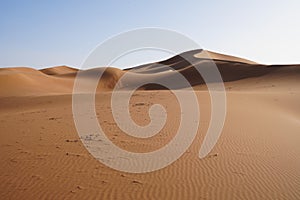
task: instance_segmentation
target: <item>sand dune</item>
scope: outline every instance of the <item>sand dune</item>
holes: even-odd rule
[[[250,64],[257,64],[256,62],[252,61],[246,59],[233,56],[231,56],[214,52],[208,51],[202,51],[199,53],[197,53],[193,55],[197,58],[206,59],[212,59],[216,61],[225,61],[241,63]]]
[[[119,81],[118,87],[123,88],[132,88],[144,82],[159,82],[163,80],[171,80],[176,79],[178,71],[184,76],[195,89],[199,90],[206,89],[204,80],[195,67],[202,68],[210,67],[215,64],[219,70],[226,87],[231,90],[266,88],[275,84],[280,85],[284,85],[286,81],[293,82],[298,86],[299,72],[299,66],[295,65],[284,66],[276,65],[263,65],[243,59],[216,53],[199,50],[190,51],[160,62],[144,65],[129,69],[121,70],[113,67],[103,68],[103,67],[82,71],[80,71],[81,77],[86,80],[98,79],[100,73],[104,73],[98,85],[98,91],[107,91],[113,89]],[[41,70],[37,70],[29,68],[4,68],[0,70],[0,87],[1,89],[0,96],[4,97],[11,96],[25,96],[55,94],[68,94],[72,93],[72,88],[75,77],[80,72],[76,69],[65,66],[60,66]],[[149,84],[142,87],[144,89],[165,89],[156,84]],[[179,84],[174,88],[178,89],[186,87],[186,84]],[[128,78],[126,80],[118,81],[125,73]],[[207,55],[212,56],[213,61],[206,59]],[[188,58],[188,62],[183,58]],[[273,80],[276,79],[276,84]]]
[[[258,64],[254,62],[246,59],[245,59],[227,55],[222,54],[209,51],[207,51],[200,49],[195,50],[187,51],[163,61],[143,65],[127,69],[128,70],[140,73],[155,73],[167,70],[169,70],[168,66],[176,70],[184,68],[191,65],[200,64],[206,61],[213,61],[216,63],[220,63],[221,61],[229,63],[233,63]]]
[[[73,73],[78,71],[77,69],[66,66],[56,66],[58,67],[53,67],[42,69],[40,71],[48,75],[59,75]]]
[[[240,58],[209,52],[217,66],[225,83],[227,94],[227,115],[223,131],[217,144],[206,158],[199,160],[198,153],[211,119],[210,97],[203,80],[194,67],[207,67],[210,62],[203,54],[201,50],[187,52],[164,61],[153,63],[124,70],[113,68],[98,68],[82,71],[64,66],[37,70],[29,68],[0,68],[0,180],[0,194],[3,199],[123,199],[251,199],[300,199],[300,161],[299,157],[300,121],[300,65],[263,65]],[[131,98],[129,108],[132,119],[142,127],[151,122],[148,114],[151,104],[162,104],[168,114],[166,124],[158,134],[147,139],[132,137],[123,132],[117,125],[112,115],[111,92],[115,87],[127,90],[145,82],[153,82],[175,79],[177,73],[182,74],[195,89],[201,113],[200,123],[195,140],[186,152],[175,162],[166,168],[153,172],[141,174],[126,173],[114,170],[99,162],[89,154],[79,137],[74,123],[72,109],[72,95],[74,80],[78,74],[83,84],[98,80],[100,72],[104,74],[97,86],[97,92],[95,96],[95,108],[98,121],[107,136],[115,145],[132,152],[150,152],[163,147],[174,137],[179,126],[181,110],[173,93],[158,85],[150,84],[140,87]],[[185,84],[178,84],[176,90],[184,89]],[[188,57],[191,63],[185,61],[182,57]]]
[[[5,68],[0,70],[0,97],[17,96],[45,95],[54,94],[62,94],[71,93],[73,85],[73,80],[63,79],[58,78],[49,76],[37,70],[28,68]]]

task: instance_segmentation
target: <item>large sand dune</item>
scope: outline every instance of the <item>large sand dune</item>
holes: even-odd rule
[[[300,67],[296,65],[263,65],[244,59],[212,52],[199,50],[193,50],[176,56],[164,61],[149,64],[123,70],[111,67],[106,68],[102,67],[81,71],[80,72],[82,78],[87,80],[92,79],[98,79],[99,72],[103,73],[101,80],[99,82],[98,91],[103,91],[111,90],[115,87],[117,82],[119,82],[118,87],[129,88],[144,82],[158,82],[165,79],[174,79],[179,71],[196,89],[200,89],[205,88],[205,82],[195,67],[201,68],[210,67],[215,64],[220,72],[223,80],[228,89],[233,90],[238,90],[241,88],[255,89],[268,86],[286,84],[286,81],[298,84]],[[15,96],[48,95],[46,94],[68,94],[72,93],[73,87],[73,82],[79,70],[65,66],[56,67],[39,70],[21,67],[17,68],[4,68],[0,69],[0,78],[1,88],[0,97]],[[163,89],[158,85],[146,85],[143,89]],[[125,73],[128,78],[124,81],[118,81]],[[184,87],[179,84],[177,89]],[[209,56],[214,60],[209,60]],[[246,85],[244,83],[246,78]]]
[[[0,169],[0,194],[3,199],[123,199],[277,199],[300,199],[300,149],[299,145],[300,137],[300,65],[263,65],[244,59],[216,53],[193,50],[163,61],[144,65],[124,70],[113,68],[98,68],[82,71],[64,66],[37,70],[29,68],[0,68],[0,150],[1,154]],[[74,79],[79,72],[83,83],[100,78],[96,75],[103,72],[103,76],[98,84],[96,96],[96,112],[98,120],[109,139],[122,148],[134,152],[146,152],[153,151],[164,146],[173,138],[180,123],[180,110],[177,100],[171,92],[156,84],[150,84],[140,87],[131,98],[129,107],[132,118],[138,125],[146,125],[150,122],[148,112],[150,106],[157,103],[164,106],[168,114],[167,122],[159,134],[147,139],[135,138],[125,134],[116,124],[111,113],[111,91],[116,87],[127,90],[143,82],[154,82],[173,79],[178,72],[182,74],[194,88],[197,96],[201,113],[200,124],[195,140],[182,157],[166,168],[153,172],[142,174],[125,173],[111,169],[99,162],[90,155],[81,142],[74,124],[72,112],[72,95]],[[219,70],[224,81],[227,94],[227,116],[222,134],[217,144],[206,158],[199,160],[198,153],[209,124],[211,115],[209,94],[202,78],[194,67],[205,67],[210,61],[207,54],[213,59]],[[184,85],[179,84],[177,90],[184,89]],[[181,57],[189,58],[188,62]],[[125,75],[128,79],[122,80]]]

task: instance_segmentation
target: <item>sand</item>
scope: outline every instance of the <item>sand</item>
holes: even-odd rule
[[[299,157],[300,125],[300,65],[263,65],[229,56],[214,57],[225,83],[227,95],[227,112],[225,124],[221,136],[216,145],[206,158],[200,159],[198,154],[209,124],[211,115],[209,93],[200,76],[195,75],[195,69],[177,56],[165,61],[149,64],[126,70],[111,68],[106,69],[104,76],[98,85],[96,97],[96,111],[99,122],[110,140],[121,148],[134,152],[149,152],[161,148],[173,138],[180,122],[180,110],[177,100],[171,92],[156,85],[147,85],[136,91],[130,101],[130,112],[133,119],[138,125],[145,125],[149,123],[148,109],[154,102],[164,106],[168,114],[166,125],[157,135],[148,139],[134,138],[123,133],[115,123],[111,111],[111,90],[116,86],[120,88],[130,88],[142,80],[152,80],[171,79],[174,72],[181,72],[191,83],[197,96],[201,113],[200,124],[195,140],[186,152],[175,162],[165,168],[153,172],[138,174],[122,172],[109,168],[92,157],[82,143],[76,131],[72,113],[72,95],[74,78],[78,70],[63,66],[45,69],[40,71],[29,68],[8,68],[0,69],[0,152],[1,156],[0,167],[0,195],[2,199],[164,199],[300,199],[300,161]],[[98,77],[92,76],[105,68],[99,68],[81,72],[87,81]],[[199,51],[185,52],[195,59],[195,66],[207,61],[198,57]],[[117,85],[118,80],[126,73],[131,79]],[[171,66],[173,70],[169,70],[160,64]]]

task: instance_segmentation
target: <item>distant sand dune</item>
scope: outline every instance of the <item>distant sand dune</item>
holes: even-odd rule
[[[54,67],[42,69],[40,71],[48,75],[59,75],[73,73],[78,71],[77,69],[66,66],[56,66],[58,67]]]
[[[60,79],[55,77],[51,77],[37,70],[29,68],[5,68],[0,70],[0,97],[15,96],[21,96],[42,95],[57,94],[66,93],[70,93],[73,85],[73,80],[64,79]]]
[[[276,76],[276,84],[280,84],[286,81],[292,81],[298,84],[299,76],[299,66],[295,65],[285,66],[272,66],[257,64],[254,62],[239,58],[207,51],[197,50],[186,52],[161,62],[153,63],[136,67],[130,69],[122,70],[115,68],[96,68],[78,72],[79,70],[65,66],[61,66],[39,70],[28,68],[6,68],[0,69],[0,96],[22,96],[55,94],[71,94],[74,79],[79,72],[85,80],[94,79],[98,79],[100,73],[104,73],[98,85],[98,91],[105,91],[112,90],[118,82],[118,87],[125,88],[131,88],[138,84],[145,82],[156,82],[166,79],[174,79],[177,72],[180,72],[190,83],[196,89],[205,89],[205,82],[195,67],[204,68],[212,65],[216,65],[220,72],[226,87],[232,90],[239,90],[241,87],[250,89],[260,87],[259,84],[266,84],[270,82],[274,82]],[[139,89],[163,89],[165,88],[155,84],[148,84]],[[120,78],[126,73],[129,78],[124,82],[119,82]],[[185,87],[179,84],[176,89]],[[208,56],[212,56],[213,60],[208,60]],[[188,61],[182,58],[188,58],[189,62]],[[251,85],[246,83],[251,81]]]

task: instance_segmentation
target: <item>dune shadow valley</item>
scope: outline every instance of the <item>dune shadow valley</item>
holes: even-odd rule
[[[195,49],[176,55],[165,60],[124,69],[101,66],[83,70],[65,66],[57,66],[38,70],[30,67],[14,67],[0,68],[0,199],[105,199],[112,200],[147,199],[164,200],[239,199],[277,199],[300,200],[300,64],[278,65],[267,65],[241,58],[199,49]],[[105,160],[97,157],[87,147],[95,140],[103,143],[95,151],[105,151],[105,145],[112,145],[132,154],[146,155],[166,147],[176,138],[177,132],[182,125],[189,127],[196,126],[195,136],[185,151],[173,162],[160,169],[141,173],[134,173],[109,167],[106,163],[113,163],[130,158],[126,156],[117,156],[110,151],[106,152]],[[211,92],[216,94],[223,93],[227,99],[224,103],[226,114],[218,140],[205,157],[200,158],[199,153],[213,119],[213,109],[217,114],[221,109],[213,104]],[[157,133],[146,138],[128,134],[115,120],[124,112],[128,112],[128,120],[141,127],[146,127],[153,121],[159,123],[165,121]],[[82,106],[74,103],[74,97],[81,97],[83,104],[87,103],[89,98],[93,100],[93,115],[80,122],[74,119],[74,108]],[[126,107],[113,105],[112,100],[115,93],[130,94]],[[196,95],[196,105],[186,100],[184,104],[176,98],[175,91],[183,95],[185,91]],[[94,136],[93,127],[89,125],[90,120],[96,123],[105,132],[106,143]],[[198,70],[209,73],[212,66],[218,70],[221,79],[207,79]],[[89,131],[84,139],[79,133],[77,123],[84,123]],[[182,122],[183,116],[190,116],[194,110],[200,113],[199,121],[193,119]],[[157,104],[164,108],[165,117],[153,113]],[[126,104],[121,94],[115,103]],[[83,117],[89,110],[83,108],[78,116]],[[172,88],[161,85],[162,81],[171,84]],[[182,111],[181,103],[192,112]],[[191,132],[185,131],[185,136],[190,138]],[[151,168],[145,160],[144,169]],[[80,84],[80,90],[76,91],[74,86]],[[164,162],[167,158],[161,155],[160,161]],[[129,167],[136,167],[136,163],[129,163]],[[185,82],[180,82],[177,77],[181,77]],[[175,145],[174,153],[180,150]],[[136,134],[145,134],[142,130]],[[123,119],[124,127],[128,125]],[[223,87],[213,87],[221,84]]]

